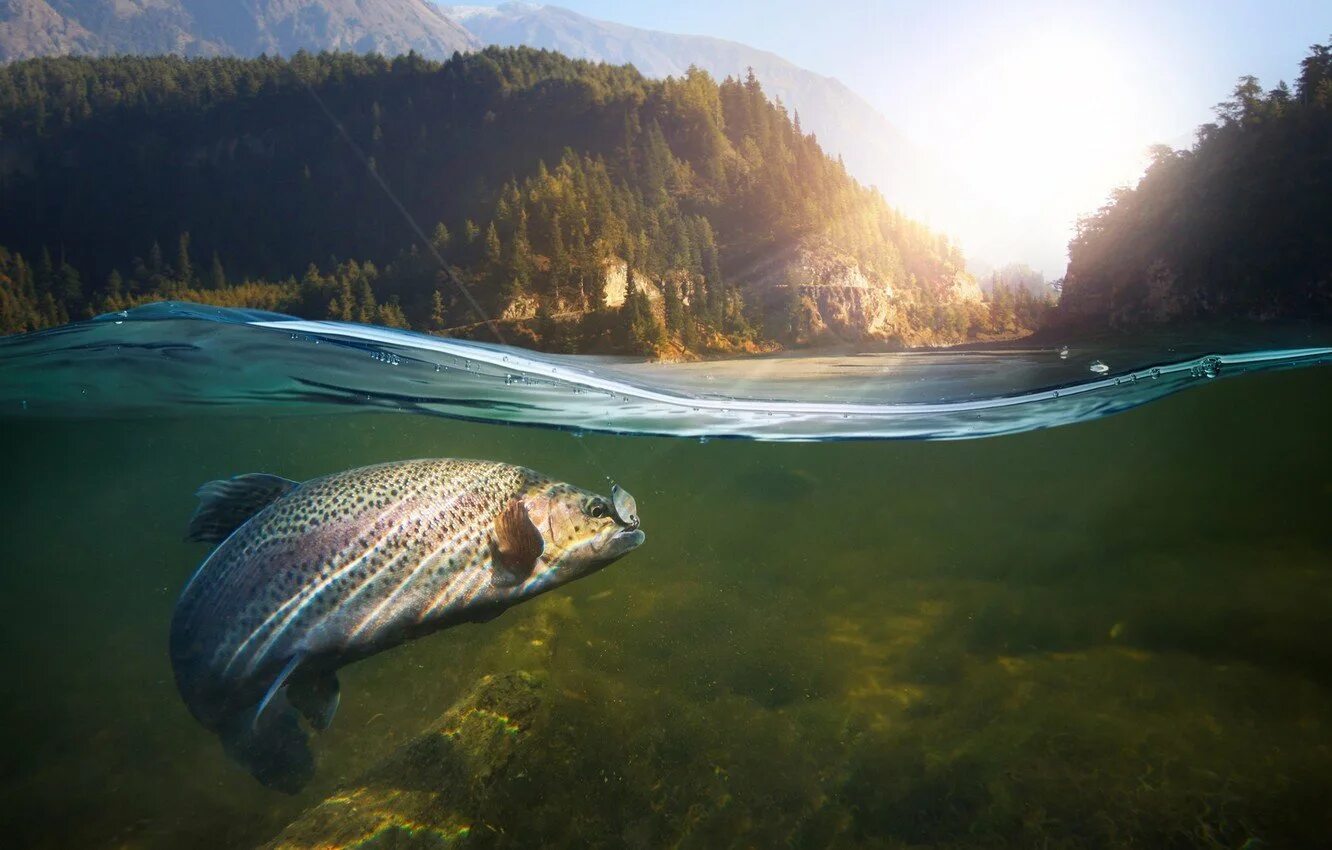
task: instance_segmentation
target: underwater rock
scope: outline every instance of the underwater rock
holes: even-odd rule
[[[271,850],[304,850],[378,846],[446,848],[466,846],[473,831],[484,824],[484,808],[491,785],[501,781],[516,753],[528,745],[542,719],[545,687],[540,676],[521,671],[484,677],[469,694],[457,702],[432,727],[352,783],[302,814],[265,847]]]
[[[544,674],[521,669],[485,677],[423,732],[344,787],[306,811],[264,847],[270,850],[333,850],[352,847],[447,848],[470,846],[469,841],[490,830],[486,813],[495,787],[522,773],[519,756],[541,739],[538,733],[549,717],[550,690]],[[573,617],[573,606],[569,599],[553,599],[538,614],[505,634],[495,647],[497,657],[533,670],[542,670],[554,655],[557,634]]]

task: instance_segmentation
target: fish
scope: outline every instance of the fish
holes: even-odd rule
[[[194,719],[220,739],[225,752],[267,787],[294,795],[313,778],[316,764],[302,720],[315,732],[329,728],[340,701],[338,669],[404,643],[462,623],[488,621],[521,602],[598,571],[645,543],[634,498],[616,484],[610,499],[524,467],[484,460],[420,459],[355,468],[300,483],[269,473],[252,473],[202,484],[186,538],[216,545],[182,589],[172,615],[168,650],[178,692]]]

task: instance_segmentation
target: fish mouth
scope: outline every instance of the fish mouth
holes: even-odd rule
[[[645,540],[645,533],[636,527],[617,532],[612,538],[612,542],[622,542],[630,548],[635,548],[641,545]]]
[[[642,545],[645,540],[645,532],[636,529],[624,529],[617,532],[608,539],[600,554],[611,559],[618,558]]]

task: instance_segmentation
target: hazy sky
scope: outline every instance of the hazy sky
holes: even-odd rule
[[[555,3],[595,17],[653,29],[718,36],[768,49],[812,70],[838,77],[867,99],[913,140],[946,162],[976,192],[976,199],[1031,234],[1030,244],[1013,246],[1012,257],[1029,257],[1052,274],[1062,272],[1062,250],[1077,215],[1095,210],[1114,186],[1137,179],[1145,147],[1158,141],[1187,147],[1198,124],[1211,119],[1210,107],[1226,97],[1238,76],[1252,72],[1268,87],[1294,78],[1310,44],[1332,39],[1332,0],[1279,0],[1275,2],[1136,0],[1093,2],[937,2],[852,0],[565,0]]]

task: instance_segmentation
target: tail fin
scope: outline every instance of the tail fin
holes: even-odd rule
[[[218,732],[228,756],[248,770],[262,785],[289,794],[298,793],[314,775],[315,765],[306,734],[299,722],[297,714],[284,700],[284,705],[266,711],[257,721],[252,713],[244,712],[237,715]]]
[[[255,514],[297,486],[297,482],[267,473],[251,473],[224,480],[214,480],[200,486],[195,495],[201,500],[189,522],[186,536],[189,541],[219,543]]]

